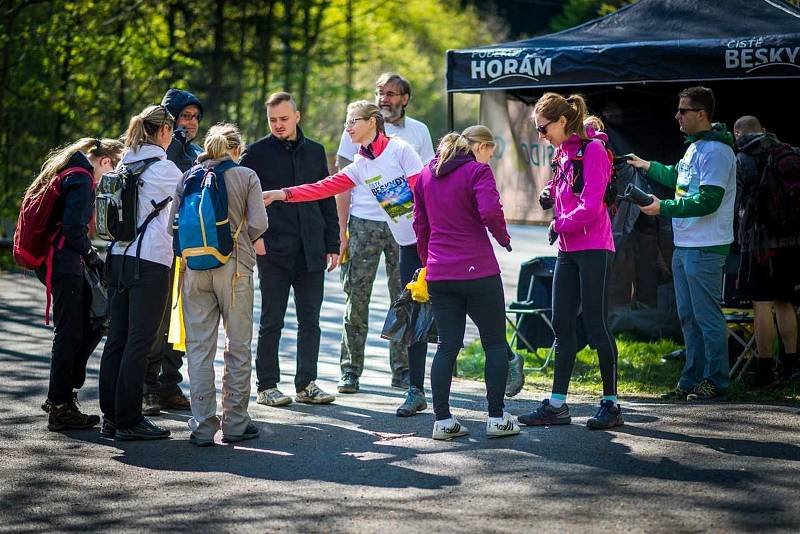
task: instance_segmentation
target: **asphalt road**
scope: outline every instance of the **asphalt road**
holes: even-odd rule
[[[593,413],[596,399],[572,398],[574,424],[567,427],[524,429],[520,437],[486,440],[483,384],[458,379],[453,385],[454,412],[472,431],[470,438],[447,442],[431,441],[431,412],[404,420],[393,416],[403,392],[390,388],[386,345],[373,332],[368,340],[368,363],[360,395],[340,396],[332,406],[313,407],[294,404],[286,408],[267,408],[251,402],[251,413],[262,434],[257,440],[200,450],[188,443],[187,413],[169,413],[158,419],[174,433],[170,441],[117,443],[100,439],[97,431],[49,433],[39,405],[46,395],[51,329],[43,325],[43,288],[34,277],[0,275],[0,532],[86,531],[363,532],[609,532],[800,531],[800,418],[797,407],[737,404],[688,405],[640,401],[624,401],[627,425],[610,432],[588,430],[583,423]],[[336,272],[327,278],[319,384],[335,392],[343,300]],[[540,245],[541,229],[514,229],[515,252],[502,260],[511,294],[519,260],[548,251]],[[85,410],[96,414],[99,349],[91,361],[82,397]],[[291,390],[294,316],[290,309],[282,348],[285,391]],[[507,403],[508,412],[528,411],[544,392],[527,392]],[[372,324],[380,324],[388,302],[383,284],[376,285]]]

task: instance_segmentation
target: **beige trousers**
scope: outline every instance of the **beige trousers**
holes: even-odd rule
[[[254,291],[252,271],[239,265],[240,274],[236,278],[236,259],[232,258],[227,264],[215,269],[204,271],[185,270],[182,287],[183,311],[185,327],[188,370],[190,384],[192,417],[188,426],[199,440],[211,440],[220,428],[226,436],[242,435],[250,420],[248,409],[251,387],[251,346],[253,326],[253,305]],[[222,421],[217,415],[217,409],[214,364],[217,350],[218,329],[221,316],[225,332],[224,367],[222,382]]]

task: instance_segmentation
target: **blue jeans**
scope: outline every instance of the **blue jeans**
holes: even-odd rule
[[[691,390],[704,379],[711,381],[718,388],[724,390],[729,386],[729,363],[726,325],[721,308],[721,294],[722,276],[726,258],[724,255],[690,248],[675,248],[672,260],[673,275],[678,312],[685,341],[686,351],[686,360],[678,386],[683,389]]]

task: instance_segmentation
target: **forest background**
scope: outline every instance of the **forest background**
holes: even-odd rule
[[[193,91],[205,105],[200,136],[213,124],[222,120],[238,123],[248,144],[269,132],[263,102],[274,91],[285,90],[294,93],[302,112],[302,125],[307,135],[322,142],[332,157],[337,147],[347,102],[362,98],[373,100],[374,80],[383,71],[396,71],[410,79],[414,90],[409,114],[427,123],[435,142],[445,133],[444,53],[447,49],[479,46],[564,29],[619,8],[632,0],[383,0],[379,2],[355,0],[0,0],[0,219],[14,220],[23,191],[37,172],[48,150],[83,136],[116,137],[123,133],[131,116],[148,105],[159,102],[170,86]],[[468,122],[477,119],[478,98],[458,100],[457,117]]]

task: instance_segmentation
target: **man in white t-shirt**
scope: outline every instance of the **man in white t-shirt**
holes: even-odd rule
[[[363,188],[358,187],[348,192],[338,195],[336,200],[340,226],[342,281],[346,300],[340,362],[342,377],[338,386],[339,393],[356,393],[359,389],[359,378],[364,368],[364,351],[368,329],[369,303],[380,257],[384,254],[390,296],[392,303],[401,291],[398,260],[399,248],[390,230],[380,206],[371,194]],[[376,82],[375,102],[380,108],[385,120],[386,135],[404,140],[413,147],[425,166],[434,156],[433,144],[427,125],[404,114],[411,96],[411,84],[399,74],[383,73]],[[409,388],[407,347],[397,343],[390,343],[390,364],[392,371],[392,386],[405,389]],[[359,147],[351,141],[347,133],[343,132],[337,155],[337,167],[341,170],[353,161]]]

